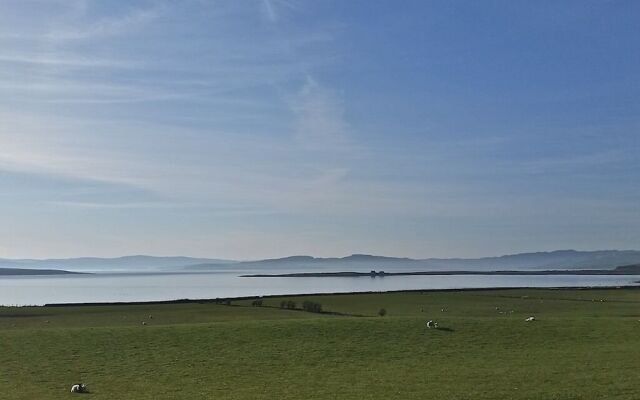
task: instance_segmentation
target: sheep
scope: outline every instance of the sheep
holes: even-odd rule
[[[426,327],[429,329],[433,328],[437,329],[438,327],[438,323],[432,320],[429,320],[428,322],[427,320]]]
[[[71,388],[71,393],[85,393],[87,392],[87,388],[85,384],[84,383],[80,383],[78,384],[74,384]]]
[[[526,318],[525,321],[526,322],[530,322],[535,321],[535,317],[534,316],[530,316]]]
[[[142,321],[142,325],[146,325],[147,323],[144,321]]]

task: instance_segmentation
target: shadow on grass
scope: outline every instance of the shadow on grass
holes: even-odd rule
[[[454,332],[455,330],[451,328],[445,327],[437,327],[439,328],[426,329],[423,331],[423,335],[426,335],[428,332],[433,331],[438,332],[438,331],[450,333]]]

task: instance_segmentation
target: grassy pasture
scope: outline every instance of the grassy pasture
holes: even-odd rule
[[[301,307],[303,301],[316,301],[333,314],[318,314],[278,308],[283,298],[264,298],[262,307],[251,307],[251,300],[234,301],[232,306],[209,303],[0,308],[0,399],[63,399],[77,397],[92,399],[545,399],[640,399],[640,289],[610,290],[510,290],[396,293],[287,297]],[[92,394],[76,395],[68,393],[71,383],[86,381]],[[426,319],[436,319],[444,329],[428,330],[424,327]],[[525,324],[524,317],[535,314],[537,321]],[[388,311],[385,317],[376,316],[381,307]]]

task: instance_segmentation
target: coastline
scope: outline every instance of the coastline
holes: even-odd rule
[[[308,296],[320,297],[325,296],[348,295],[361,295],[385,293],[407,293],[464,292],[499,291],[530,290],[592,290],[596,291],[625,289],[640,290],[640,286],[636,285],[618,285],[614,286],[585,286],[563,287],[495,287],[473,288],[437,289],[410,289],[404,290],[370,291],[334,292],[306,293],[254,296],[225,297],[202,299],[181,299],[150,301],[118,302],[92,302],[70,303],[48,303],[43,305],[25,306],[18,306],[15,308],[24,307],[74,307],[97,306],[117,306],[179,304],[190,304],[199,303],[203,304],[216,303],[224,303],[228,301],[239,301],[256,299],[285,298]],[[640,281],[636,281],[635,284],[640,284]],[[13,306],[0,306],[8,308]]]
[[[315,277],[319,278],[326,277],[362,277],[379,278],[398,276],[438,276],[461,275],[483,275],[487,276],[498,275],[536,276],[553,275],[594,275],[598,276],[605,275],[617,276],[634,275],[640,274],[640,268],[637,270],[621,269],[605,270],[553,270],[529,271],[514,270],[482,271],[456,270],[446,271],[428,271],[406,272],[386,272],[382,271],[360,272],[349,271],[337,272],[310,272],[296,273],[274,274],[252,274],[240,275],[240,277],[249,278],[257,277],[261,278],[276,277],[289,277],[293,278],[302,277]]]

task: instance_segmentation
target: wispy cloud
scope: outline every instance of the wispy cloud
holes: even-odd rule
[[[76,208],[95,209],[149,209],[178,208],[185,206],[181,204],[162,202],[117,202],[109,203],[91,202],[69,201],[52,201],[46,203],[51,205]]]
[[[66,54],[58,52],[53,52],[49,54],[4,54],[0,55],[0,63],[7,63],[28,64],[61,67],[86,68],[94,68],[98,67],[111,68],[127,68],[138,67],[142,66],[139,62],[103,59],[91,57],[85,57],[72,54]]]
[[[593,151],[586,154],[576,154],[557,156],[556,157],[544,156],[531,160],[525,160],[512,162],[512,167],[516,167],[530,174],[538,174],[556,172],[566,172],[589,171],[596,172],[604,167],[616,165],[624,165],[636,157],[635,150],[629,149],[621,149],[611,150],[603,149],[605,150]]]
[[[278,22],[281,16],[281,12],[295,10],[297,5],[291,1],[285,0],[262,0],[262,6],[263,12],[266,18],[269,22],[274,23]]]
[[[264,12],[268,20],[272,22],[277,22],[278,17],[274,8],[274,6],[271,1],[272,0],[263,0],[263,4]]]
[[[344,104],[337,93],[321,85],[311,76],[307,76],[306,81],[300,91],[293,99],[291,103],[291,108],[295,116],[294,128],[295,132],[295,140],[306,149],[329,150],[345,150],[353,143],[350,134],[351,128],[344,115]]]
[[[268,27],[257,42],[227,42],[242,26],[223,21],[201,32],[211,37],[205,49],[180,45],[195,61],[172,58],[137,65],[128,57],[135,57],[135,53],[115,52],[99,53],[79,42],[91,38],[91,43],[106,44],[122,35],[136,42],[136,32],[163,16],[164,11],[130,12],[115,18],[93,20],[85,9],[78,9],[68,27],[51,30],[44,42],[53,46],[45,53],[24,51],[21,62],[56,68],[53,72],[45,68],[14,82],[8,79],[0,83],[0,90],[11,92],[15,100],[72,111],[69,117],[56,117],[34,111],[0,113],[0,168],[28,173],[57,176],[84,181],[128,186],[154,193],[160,200],[127,199],[110,202],[66,199],[55,204],[71,208],[116,209],[170,208],[180,204],[200,204],[201,209],[229,202],[247,205],[248,210],[224,210],[228,213],[250,213],[254,210],[302,214],[312,212],[338,214],[384,212],[392,205],[404,210],[392,192],[375,183],[363,184],[352,179],[353,160],[361,153],[346,115],[347,107],[338,88],[315,78],[314,70],[334,61],[334,53],[324,51],[335,39],[333,30],[310,30],[294,37],[278,32],[271,36],[264,33],[277,31]],[[279,17],[296,10],[291,3],[271,0],[264,2],[267,21],[285,25],[287,19]],[[270,108],[268,113],[250,115],[242,99]],[[179,121],[193,116],[207,120],[208,125],[192,127]],[[174,108],[145,104],[158,100],[172,100]],[[167,119],[177,126],[173,130],[154,119]],[[236,100],[232,107],[220,110],[220,102]],[[167,18],[178,15],[179,9],[166,13]],[[109,70],[105,66],[138,66]],[[115,56],[115,60],[100,58],[103,54]],[[229,134],[223,132],[228,123],[233,128]],[[254,3],[248,10],[255,16],[256,8]],[[104,119],[93,119],[92,115],[102,115]]]
[[[55,41],[83,40],[122,35],[132,31],[141,29],[148,23],[156,19],[161,15],[163,8],[159,6],[146,9],[135,9],[117,17],[105,18],[89,21],[85,20],[80,22],[72,23],[68,26],[52,30],[44,35],[44,39]]]
[[[239,216],[264,215],[269,215],[274,213],[274,211],[266,208],[260,208],[253,206],[247,206],[237,205],[233,206],[198,202],[173,201],[119,202],[66,201],[48,201],[44,204],[61,207],[81,209],[96,210],[149,210],[161,209],[168,210],[173,209],[183,211],[188,210],[204,212],[208,215]]]

